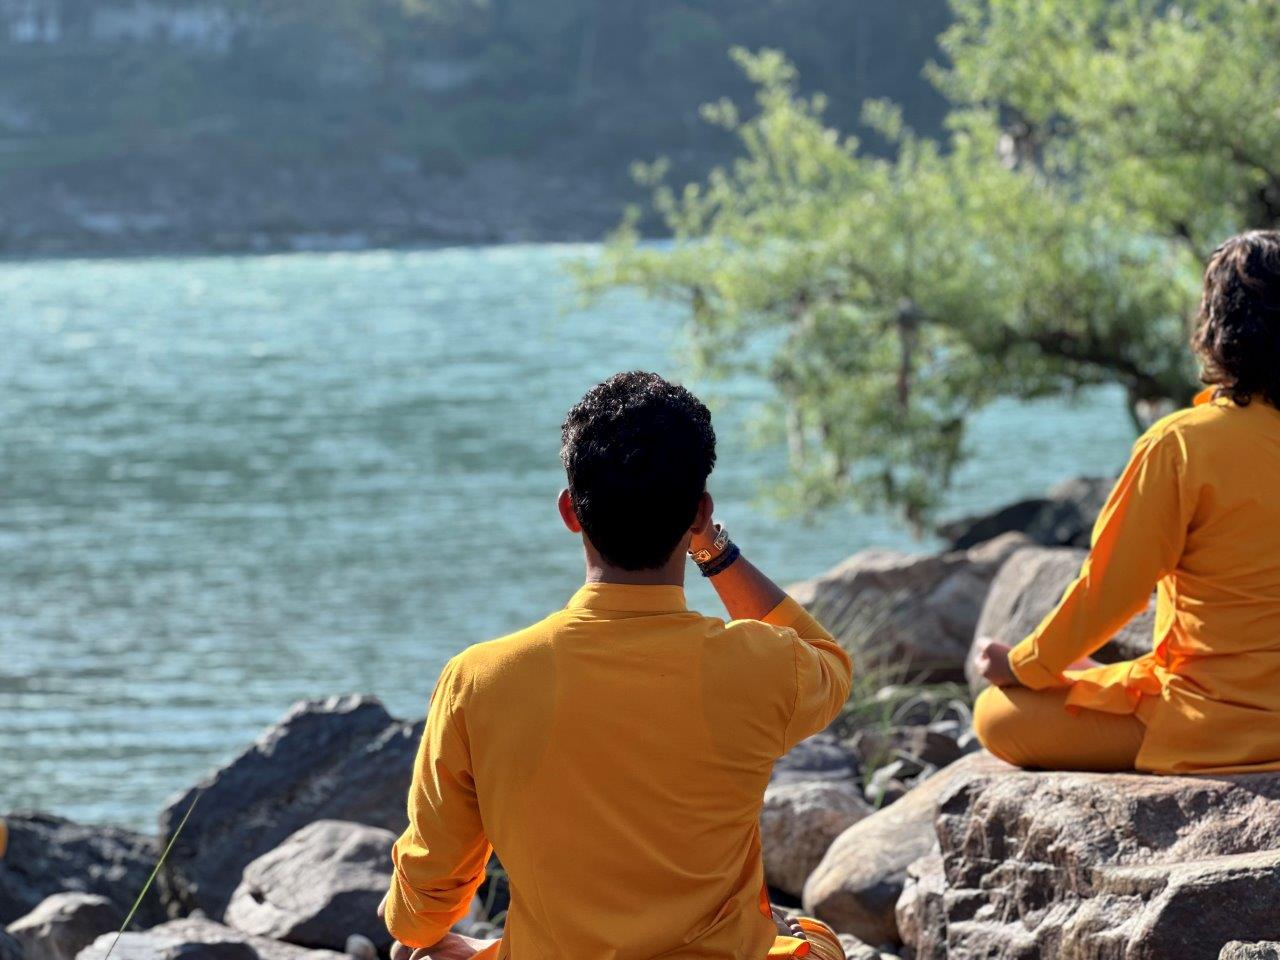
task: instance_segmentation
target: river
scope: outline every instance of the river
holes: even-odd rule
[[[488,248],[259,256],[15,262],[0,266],[0,812],[33,806],[80,819],[147,827],[169,796],[239,750],[297,699],[353,691],[377,693],[400,716],[421,715],[439,667],[454,651],[533,621],[561,605],[579,583],[581,558],[553,509],[560,483],[558,428],[566,408],[592,384],[618,369],[648,368],[685,380],[680,313],[624,294],[582,310],[564,266],[594,254],[592,246],[517,245]],[[864,546],[927,549],[890,517],[838,510],[807,523],[782,517],[763,490],[785,470],[780,451],[754,446],[746,426],[767,388],[755,381],[700,384],[717,417],[721,450],[712,488],[738,542],[779,581],[807,578]],[[1096,391],[1072,402],[998,403],[978,417],[947,514],[971,512],[1037,493],[1072,475],[1117,471],[1134,436],[1116,391]],[[701,581],[690,587],[690,603],[714,611],[711,593]]]

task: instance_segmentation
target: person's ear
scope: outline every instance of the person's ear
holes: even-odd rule
[[[714,502],[709,492],[704,491],[701,497],[690,528],[691,533],[697,534],[708,528],[714,515]]]
[[[566,487],[560,493],[557,500],[557,506],[564,525],[571,533],[578,534],[582,532],[582,527],[573,505],[572,499],[569,491]]]

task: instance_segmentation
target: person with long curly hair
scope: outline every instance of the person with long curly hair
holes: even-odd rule
[[[974,722],[978,738],[993,754],[1022,767],[1102,771],[1135,769],[1159,773],[1260,771],[1280,768],[1280,232],[1256,230],[1231,238],[1214,251],[1208,263],[1193,342],[1207,386],[1193,406],[1162,419],[1143,435],[1095,525],[1090,555],[1059,604],[1032,634],[1011,648],[996,638],[980,641],[977,666],[992,685],[976,701]],[[1136,659],[1103,666],[1088,658],[1149,603],[1153,587],[1157,593],[1153,651]]]

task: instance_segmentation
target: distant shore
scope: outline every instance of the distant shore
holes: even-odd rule
[[[0,259],[9,260],[343,251],[387,248],[599,241],[620,222],[627,205],[639,197],[623,176],[600,172],[574,173],[551,162],[482,161],[460,174],[429,174],[410,169],[280,169],[251,173],[207,167],[175,175],[171,169],[133,170],[121,179],[31,171],[12,177],[0,202]]]

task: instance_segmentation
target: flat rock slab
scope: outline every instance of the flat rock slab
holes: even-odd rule
[[[111,955],[112,960],[341,960],[346,955],[326,950],[314,950],[246,934],[212,921],[198,918],[186,918],[169,922],[145,931],[122,934]],[[112,933],[103,935],[79,953],[77,960],[105,960],[116,935]]]
[[[350,936],[357,933],[385,950],[391,946],[391,938],[376,911],[389,886],[392,866],[389,852],[397,836],[389,830],[341,821],[322,820],[309,825],[294,833],[280,846],[250,863],[226,910],[226,923],[242,931],[306,946],[343,950]]]
[[[199,794],[198,803],[157,879],[170,916],[181,916],[198,909],[220,920],[246,866],[283,842],[299,829],[318,820],[344,820],[402,833],[407,822],[406,800],[422,725],[395,720],[375,698],[353,696],[298,703],[280,722],[267,730],[249,749],[178,798],[161,814],[160,833],[167,841]]]
[[[0,926],[5,926],[26,915],[52,895],[65,892],[91,893],[104,897],[123,915],[130,908],[159,859],[159,849],[154,838],[117,828],[81,825],[63,818],[36,813],[5,816],[9,839],[0,859]],[[151,890],[140,907],[137,922],[143,926],[162,921],[164,916],[158,896]]]
[[[1021,771],[1010,768],[974,769],[951,785],[940,803],[936,826],[940,852],[932,878],[927,858],[912,867],[920,874],[904,894],[899,911],[904,938],[919,958],[1054,957],[1064,960],[1197,960],[1216,957],[1230,941],[1280,940],[1280,774],[1185,777]]]

